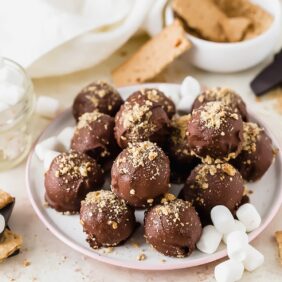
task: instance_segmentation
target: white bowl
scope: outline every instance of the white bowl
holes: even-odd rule
[[[192,64],[197,67],[208,71],[226,73],[239,71],[247,69],[256,65],[265,59],[273,50],[279,36],[279,32],[282,32],[281,20],[280,1],[278,0],[251,0],[251,2],[259,5],[267,11],[273,16],[273,22],[269,29],[260,35],[252,39],[240,42],[232,43],[221,43],[204,40],[191,35],[187,33],[188,39],[192,42],[193,46],[189,52],[189,59]],[[166,25],[170,24],[173,20],[173,14],[171,8],[167,7],[165,15],[165,21]]]

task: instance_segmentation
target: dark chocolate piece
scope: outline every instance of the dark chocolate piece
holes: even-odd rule
[[[263,69],[253,80],[250,85],[256,96],[261,96],[267,92],[277,87],[282,84],[282,48],[281,51],[274,56],[274,58],[273,62]]]

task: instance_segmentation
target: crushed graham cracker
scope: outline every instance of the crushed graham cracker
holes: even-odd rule
[[[256,144],[260,137],[263,130],[263,129],[259,127],[256,123],[248,122],[247,123],[243,123],[243,143],[242,150],[246,151],[251,154],[252,152],[253,154],[256,150]]]
[[[90,112],[84,113],[81,117],[80,115],[79,120],[77,124],[77,128],[79,129],[87,127],[91,128],[90,127],[90,123],[97,121],[99,121],[103,114],[97,111],[94,111],[89,113]]]

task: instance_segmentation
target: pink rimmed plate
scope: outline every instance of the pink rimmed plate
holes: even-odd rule
[[[26,184],[30,200],[33,207],[40,219],[51,232],[64,243],[81,253],[99,261],[122,267],[145,270],[167,270],[185,268],[205,264],[216,260],[226,256],[226,249],[223,242],[216,253],[208,255],[195,250],[188,258],[174,258],[166,257],[156,251],[145,243],[143,236],[143,227],[139,228],[130,240],[123,245],[115,248],[112,252],[108,253],[104,249],[98,250],[91,249],[86,241],[86,237],[82,230],[79,220],[79,215],[63,215],[50,208],[46,208],[44,204],[44,171],[43,164],[36,156],[33,149],[29,156],[26,168]],[[250,242],[263,231],[271,221],[277,212],[282,201],[282,181],[281,176],[282,162],[281,149],[275,161],[261,180],[255,183],[248,184],[248,188],[255,192],[250,196],[252,202],[256,207],[261,215],[262,221],[261,226],[249,234]],[[45,130],[36,142],[40,142],[47,138],[57,135],[61,130],[67,126],[73,126],[75,123],[69,108],[54,120]],[[141,88],[148,87],[155,87],[163,90],[167,88],[171,98],[177,102],[178,99],[179,85],[175,84],[143,84],[119,89],[124,99],[133,92]],[[265,129],[272,139],[275,146],[278,147],[278,143],[265,122],[255,115],[250,105],[248,108],[251,119],[257,122]],[[137,220],[141,223],[143,222],[143,211],[136,211]],[[146,260],[138,262],[137,258],[142,252],[146,253]],[[179,191],[180,187],[174,184],[172,188],[174,192]],[[134,247],[131,242],[138,243],[141,247]],[[106,181],[105,187],[109,187],[109,181]]]

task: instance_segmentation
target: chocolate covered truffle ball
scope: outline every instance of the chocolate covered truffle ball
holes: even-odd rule
[[[115,194],[110,191],[104,190],[93,192],[91,192],[87,195],[85,200],[81,202],[80,217],[80,221],[83,227],[84,232],[87,234],[87,240],[91,247],[95,249],[102,247],[111,247],[116,246],[126,241],[131,236],[134,231],[136,226],[136,222],[133,208],[127,205],[125,201],[118,198]]]
[[[168,117],[161,105],[152,102],[144,99],[145,100],[139,101],[125,102],[121,107],[115,118],[115,136],[118,144],[121,148],[125,148],[129,143],[146,141],[150,141],[155,142],[160,145],[164,143],[168,135],[170,122]]]
[[[193,110],[191,120],[188,124],[188,138],[191,149],[197,156],[201,157],[203,161],[209,163],[214,162],[226,161],[237,156],[240,152],[242,148],[243,138],[243,124],[241,116],[233,111],[222,102],[208,102],[197,109]]]
[[[102,172],[100,167],[95,160],[88,156],[74,151],[60,154],[53,160],[48,171],[45,173],[45,198],[49,206],[60,212],[69,212],[73,213],[79,211],[81,202],[90,191],[94,191],[102,185],[104,181]]]
[[[102,81],[99,81],[92,83],[81,90],[81,91],[76,97],[73,104],[73,116],[77,121],[81,115],[87,112],[92,112],[96,110],[102,113],[107,114],[111,116],[115,116],[120,107],[124,103],[120,95],[117,90],[107,83]]]
[[[119,149],[114,137],[114,119],[108,115],[104,114],[95,111],[90,113],[86,113],[81,116],[75,130],[74,135],[71,142],[71,148],[79,152],[84,153],[100,161],[104,161],[109,158],[117,155]]]
[[[111,183],[112,191],[119,197],[127,201],[132,206],[140,208],[153,204],[157,197],[161,196],[168,191],[169,187],[170,170],[169,159],[159,147],[151,142],[146,141],[138,143],[131,144],[119,154],[113,165],[111,173]]]
[[[231,165],[227,163],[221,164],[203,164],[199,165],[192,171],[185,184],[183,189],[180,193],[179,197],[183,199],[191,202],[199,214],[203,222],[210,220],[210,212],[213,207],[217,205],[225,205],[233,214],[241,202],[244,191],[244,182],[242,177],[238,171]]]
[[[160,104],[167,114],[169,118],[172,118],[176,111],[176,109],[173,101],[169,98],[161,91],[155,88],[145,88],[135,92],[128,97],[126,101],[131,102],[135,102],[139,103],[145,101],[143,100],[148,100],[152,102],[154,104]]]
[[[271,140],[265,132],[264,129],[260,128],[257,124],[248,122],[243,124],[243,136],[244,138],[242,150],[236,159],[232,160],[232,164],[239,170],[245,180],[250,181],[255,181],[261,178],[265,173],[268,169],[272,163],[274,156],[274,152]]]
[[[188,256],[193,252],[202,232],[202,228],[199,216],[190,202],[177,199],[170,202],[155,206],[146,211],[144,221],[145,237],[148,243],[152,245],[155,249],[166,256],[179,257],[179,258]]]
[[[172,179],[173,182],[177,183],[185,181],[191,170],[199,163],[199,159],[192,154],[191,149],[189,145],[189,141],[187,137],[187,131],[188,123],[191,119],[191,115],[185,115],[183,116],[174,116],[171,123],[171,134],[169,138],[168,151],[171,163]]]
[[[193,104],[192,109],[196,109],[203,105],[205,103],[215,101],[219,101],[230,107],[234,112],[240,114],[243,120],[246,121],[248,116],[247,112],[246,105],[242,99],[234,90],[227,88],[219,87],[215,87],[217,88],[208,89],[202,92],[195,100]]]

